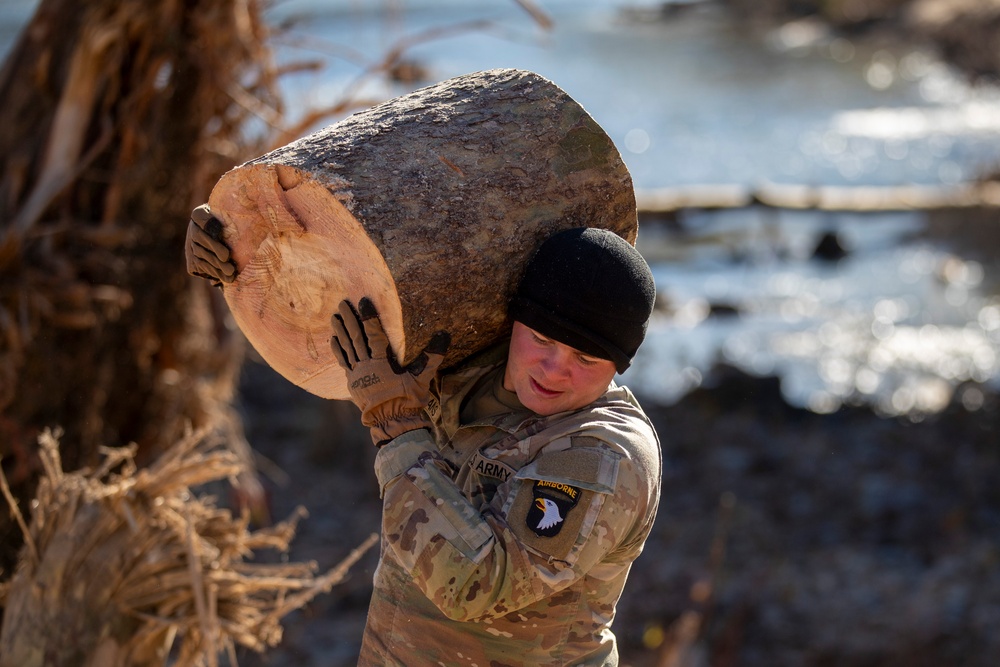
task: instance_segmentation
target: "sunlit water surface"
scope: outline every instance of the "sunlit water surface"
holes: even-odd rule
[[[779,375],[787,401],[820,412],[831,412],[843,404],[868,404],[885,415],[907,414],[917,418],[947,407],[955,388],[967,382],[995,383],[1000,371],[1000,299],[984,288],[985,272],[980,262],[961,258],[936,245],[912,237],[920,228],[920,218],[910,214],[837,215],[765,211],[690,216],[683,233],[647,228],[641,246],[648,257],[669,256],[678,259],[651,262],[666,312],[653,319],[647,338],[625,380],[668,403],[700,384],[717,361],[725,362],[757,375]],[[834,228],[851,253],[836,262],[811,259],[817,237]],[[959,397],[970,410],[982,406],[982,392],[968,387]]]

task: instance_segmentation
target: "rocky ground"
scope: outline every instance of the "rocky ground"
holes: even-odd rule
[[[705,387],[673,406],[646,405],[664,441],[664,493],[654,533],[633,570],[616,623],[624,664],[637,666],[856,667],[992,666],[1000,652],[1000,493],[1000,398],[982,387],[964,386],[947,412],[919,420],[882,419],[859,407],[823,416],[791,408],[782,401],[776,379],[752,378],[722,367]],[[281,517],[300,504],[310,509],[289,557],[316,560],[321,568],[333,566],[378,526],[379,505],[370,464],[371,452],[357,426],[353,406],[320,400],[302,392],[257,363],[248,365],[243,392],[250,441],[267,462],[263,467],[276,516]],[[368,553],[345,584],[289,618],[284,644],[264,656],[243,655],[240,665],[305,666],[354,665],[364,621],[375,555]]]

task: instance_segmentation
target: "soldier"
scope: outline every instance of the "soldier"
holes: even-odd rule
[[[654,300],[653,278],[643,258],[631,245],[607,230],[578,228],[557,233],[543,243],[526,268],[509,309],[513,325],[509,339],[449,369],[438,371],[449,341],[446,332],[434,336],[425,351],[406,368],[397,363],[371,300],[342,304],[332,320],[334,354],[347,372],[349,390],[378,449],[375,470],[383,499],[382,548],[358,665],[618,665],[618,652],[611,624],[631,564],[640,553],[653,523],[659,498],[660,448],[654,428],[629,390],[614,383],[614,374],[626,370],[644,337]],[[235,274],[226,248],[204,237],[210,214],[196,210],[189,231],[188,270],[196,275],[229,282]]]

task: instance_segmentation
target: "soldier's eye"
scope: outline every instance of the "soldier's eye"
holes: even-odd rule
[[[552,342],[551,340],[532,331],[532,335],[536,342],[540,344],[548,344]]]

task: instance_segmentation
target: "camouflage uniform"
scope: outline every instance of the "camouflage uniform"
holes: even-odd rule
[[[632,561],[639,555],[653,522],[659,496],[660,448],[654,429],[627,388],[615,386],[586,408],[543,418],[525,408],[501,387],[507,345],[500,345],[436,382],[429,411],[436,433],[423,429],[405,433],[380,449],[375,466],[384,498],[382,547],[359,665],[454,665],[492,667],[507,665],[617,665],[617,647],[610,625]]]

